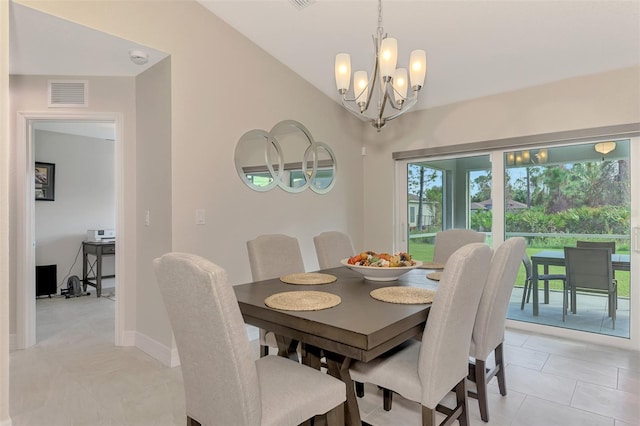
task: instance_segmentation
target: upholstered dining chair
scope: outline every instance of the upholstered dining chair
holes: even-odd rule
[[[469,346],[479,303],[488,273],[487,266],[491,259],[491,250],[485,243],[472,243],[461,248],[451,255],[440,281],[430,310],[421,341],[410,340],[389,352],[367,363],[358,361],[352,363],[350,373],[353,380],[360,382],[368,382],[390,390],[422,405],[422,425],[434,425],[436,409],[448,415],[445,421],[449,424],[457,419],[462,426],[469,425],[466,380],[468,373]],[[456,395],[456,407],[452,410],[440,405],[440,401],[454,388]]]
[[[524,253],[522,260],[525,270],[525,282],[523,288],[523,292],[521,304],[521,310],[524,310],[525,303],[529,303],[532,289],[532,274],[533,272],[532,263],[526,252]],[[545,283],[544,291],[548,293],[548,281],[562,281],[563,288],[563,292],[566,286],[566,275],[562,274],[538,274],[538,280]]]
[[[157,279],[173,330],[180,358],[184,383],[187,425],[297,425],[316,415],[327,414],[327,423],[337,425],[344,424],[344,403],[347,390],[343,382],[319,371],[282,357],[268,356],[254,360],[239,307],[225,270],[207,260],[195,255],[182,253],[167,253],[153,262]]]
[[[526,247],[526,240],[521,237],[515,237],[507,240],[495,249],[491,262],[486,282],[478,308],[473,331],[469,355],[473,360],[469,365],[469,379],[476,383],[476,392],[469,392],[470,396],[478,399],[481,418],[485,423],[489,421],[487,393],[487,384],[495,375],[497,377],[500,394],[506,396],[506,390],[505,369],[503,351],[504,332],[508,307],[515,282]],[[495,366],[487,371],[487,360],[493,352],[495,356]]]
[[[283,234],[268,234],[261,235],[254,239],[247,242],[248,254],[253,281],[260,281],[279,277],[288,274],[305,272],[304,263],[297,239]],[[274,334],[267,330],[260,329],[259,343],[260,345],[260,356],[266,356],[269,352],[269,347],[277,348],[277,343]]]
[[[355,252],[350,236],[345,233],[337,231],[327,231],[321,233],[313,238],[320,269],[327,269],[341,266],[340,260],[353,256]]]
[[[572,309],[573,314],[577,312],[576,292],[578,289],[589,292],[602,293],[607,295],[608,301],[608,315],[612,320],[612,328],[615,329],[616,312],[617,304],[617,282],[613,277],[613,270],[611,258],[611,250],[608,248],[590,248],[564,247],[568,291],[571,293]]]
[[[435,262],[445,264],[450,256],[458,249],[466,244],[475,243],[481,243],[485,241],[485,234],[483,233],[468,229],[450,229],[443,231],[437,232],[435,238],[433,260]]]

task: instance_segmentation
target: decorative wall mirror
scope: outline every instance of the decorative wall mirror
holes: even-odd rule
[[[238,141],[235,152],[235,165],[239,176],[251,189],[262,192],[267,191],[277,185],[287,192],[298,193],[310,188],[315,192],[321,194],[328,192],[334,185],[337,168],[335,157],[330,147],[326,143],[314,141],[309,131],[299,122],[292,120],[286,120],[278,123],[268,132],[256,129],[245,133]]]

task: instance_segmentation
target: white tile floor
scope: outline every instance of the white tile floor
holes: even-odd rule
[[[169,369],[135,348],[113,347],[114,301],[104,297],[99,299],[93,296],[73,299],[41,299],[37,301],[38,344],[28,350],[11,352],[10,410],[13,426],[126,425],[185,425],[184,398],[180,368]],[[490,384],[490,425],[586,426],[591,425],[623,426],[640,425],[640,353],[508,330],[505,349],[508,396],[501,397],[494,382]],[[375,387],[367,385],[365,397],[358,400],[363,420],[373,425],[396,425],[421,424],[418,405],[396,397],[391,412],[382,410],[381,396]],[[483,425],[475,400],[470,399],[471,425]]]

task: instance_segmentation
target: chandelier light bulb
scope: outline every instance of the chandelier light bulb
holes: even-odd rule
[[[381,43],[379,58],[380,68],[380,74],[383,78],[392,76],[396,68],[397,62],[397,40],[393,38],[384,38]]]
[[[426,52],[423,50],[415,50],[411,52],[410,59],[410,73],[411,85],[414,90],[419,90],[424,84],[426,73]]]
[[[407,83],[407,70],[403,68],[397,68],[394,73],[393,83],[394,93],[395,100],[397,105],[402,105],[407,95],[408,86]]]
[[[351,66],[350,55],[345,53],[341,53],[336,55],[335,64],[335,78],[336,84],[338,91],[342,94],[346,93],[349,90],[351,74]]]
[[[358,71],[354,73],[354,85],[355,99],[357,104],[362,106],[366,103],[368,96],[368,77],[366,71]]]

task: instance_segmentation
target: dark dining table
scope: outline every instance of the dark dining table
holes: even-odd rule
[[[385,282],[365,280],[362,275],[346,267],[318,271],[336,276],[337,280],[329,284],[313,285],[298,285],[286,284],[278,278],[233,286],[245,323],[275,332],[278,343],[279,355],[294,357],[297,342],[301,342],[303,363],[319,369],[321,356],[326,360],[328,373],[342,380],[347,385],[347,400],[345,406],[345,423],[360,426],[361,422],[353,383],[349,373],[349,366],[352,360],[367,362],[423,332],[431,304],[399,304],[383,302],[372,298],[369,293],[374,289],[391,286],[412,286],[437,290],[437,282],[425,278],[429,270],[415,269],[401,276],[398,280]],[[313,311],[288,311],[269,308],[264,302],[267,297],[277,293],[304,290],[322,291],[338,295],[341,301],[338,305],[328,309]]]
[[[533,304],[533,315],[536,316],[539,314],[539,301],[538,290],[539,286],[538,271],[538,266],[543,266],[545,275],[549,273],[549,266],[565,266],[564,251],[544,250],[531,256],[532,266]],[[630,271],[630,255],[613,253],[611,257],[613,270],[619,270]],[[545,283],[544,301],[545,305],[549,303],[548,288],[548,283]]]

